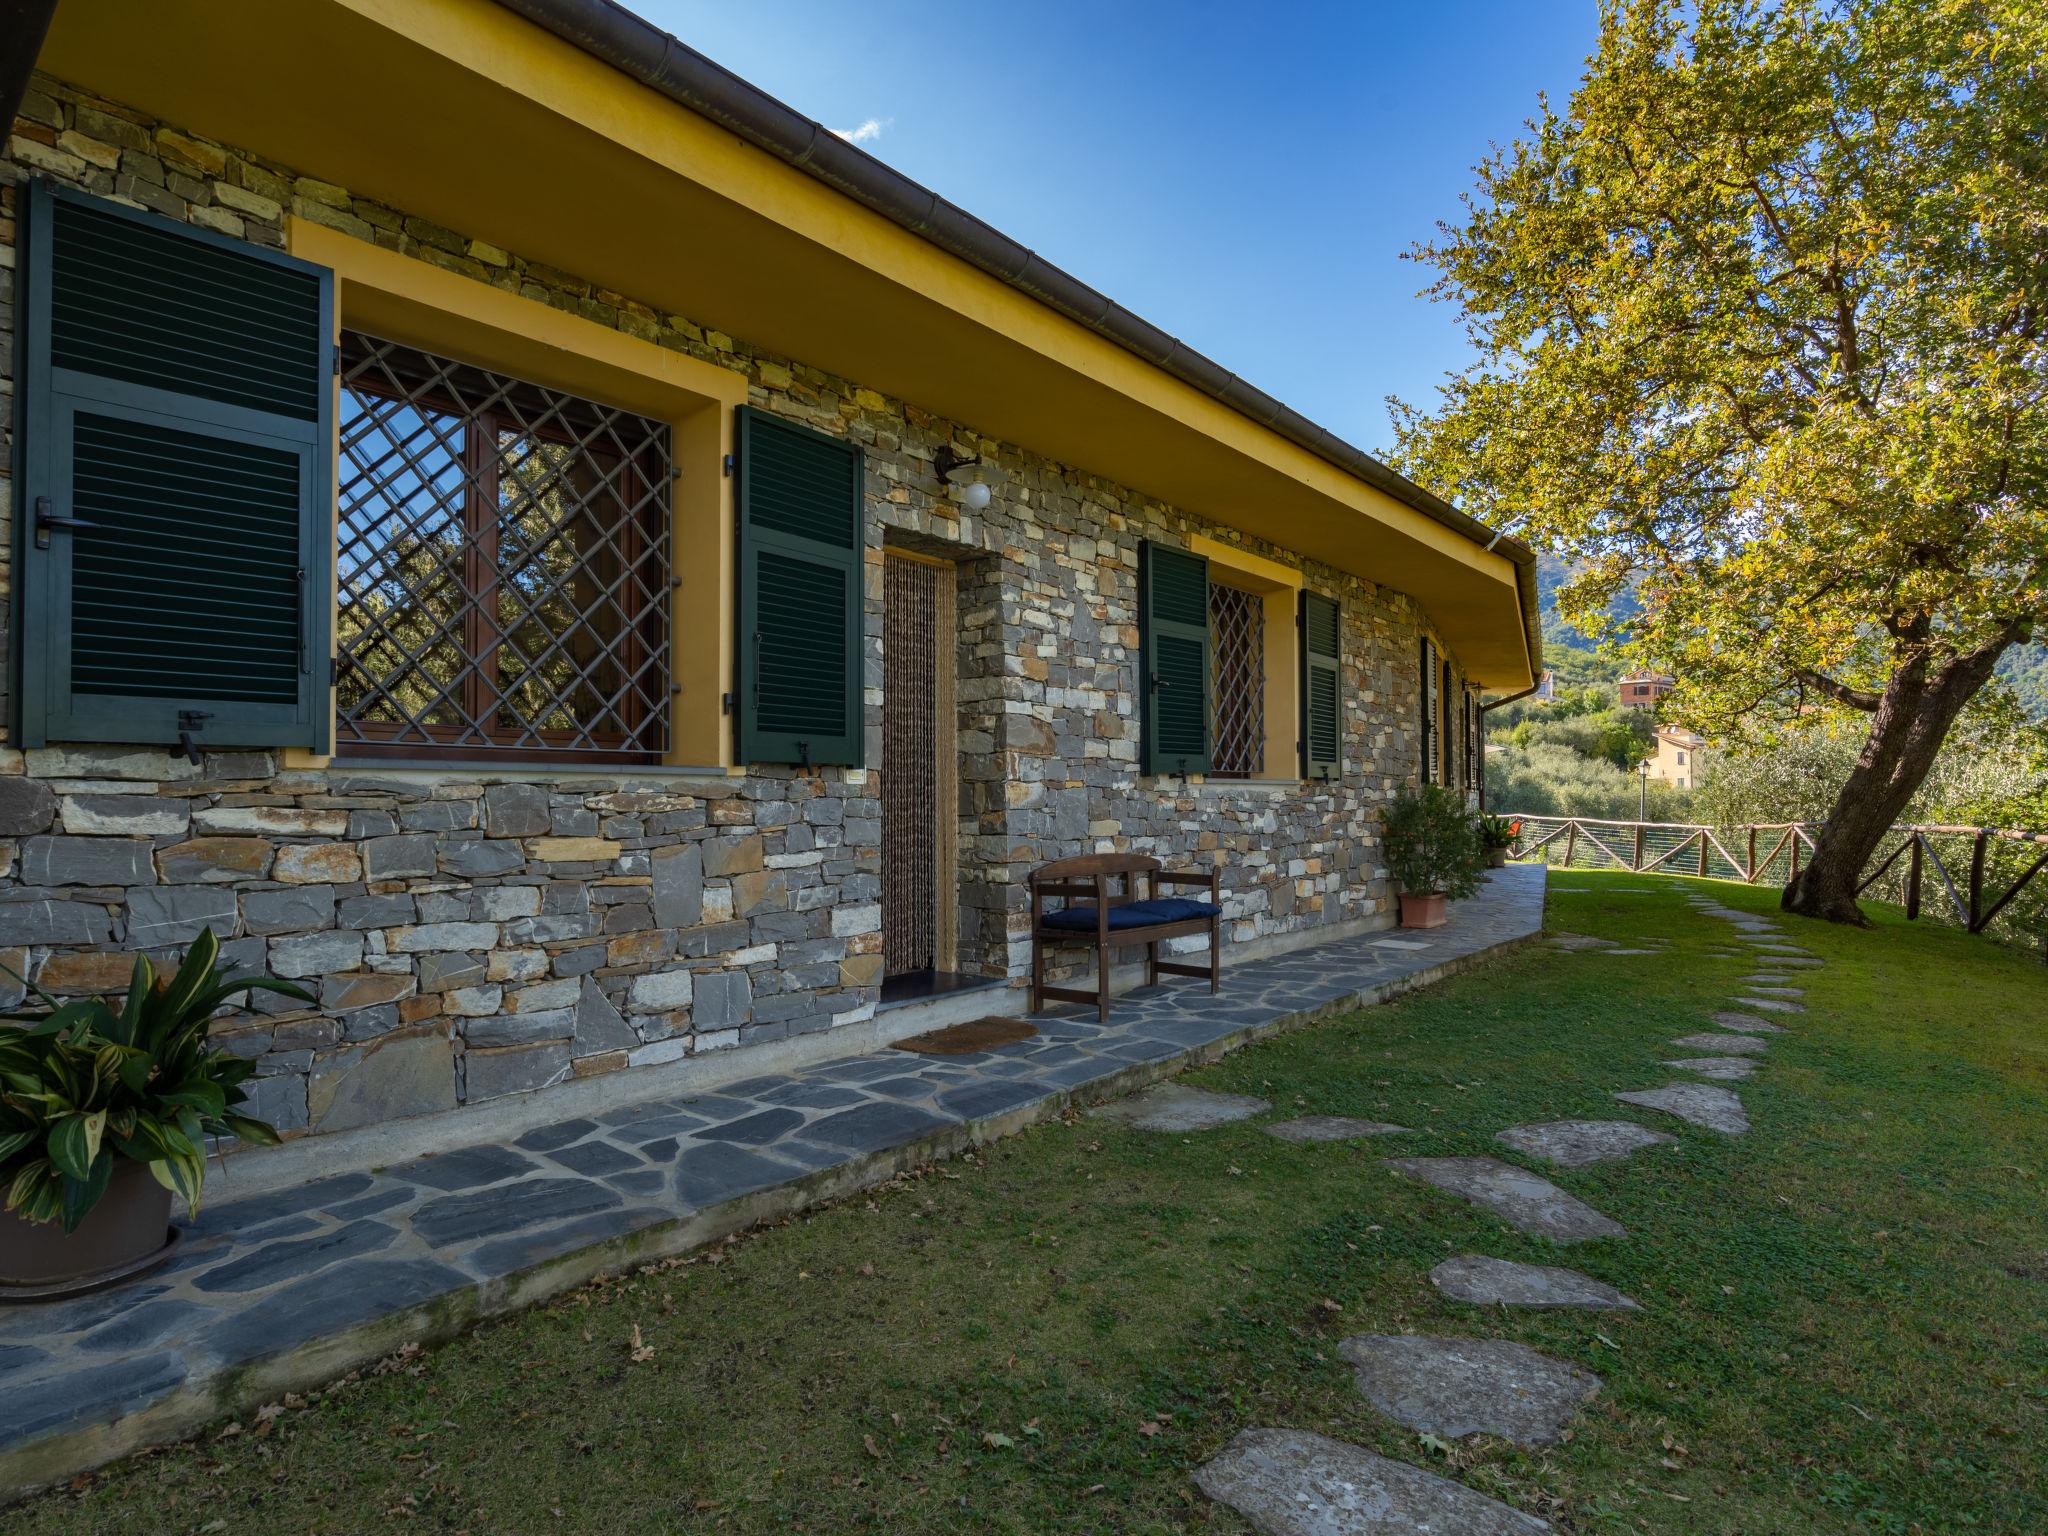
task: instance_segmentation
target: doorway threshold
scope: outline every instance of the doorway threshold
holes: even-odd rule
[[[885,977],[876,1011],[882,1012],[951,995],[1005,988],[1008,984],[1006,978],[970,975],[933,970],[924,970]]]

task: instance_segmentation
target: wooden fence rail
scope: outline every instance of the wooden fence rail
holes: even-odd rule
[[[1542,854],[1547,863],[1561,843],[1565,868],[1576,864],[1583,844],[1594,867],[1615,867],[1642,874],[1658,870],[1742,881],[1788,883],[1799,871],[1802,855],[1815,846],[1810,824],[1796,822],[1723,827],[1704,825],[1507,814],[1522,830],[1513,851],[1518,858]],[[1890,829],[1896,840],[1858,885],[1861,896],[1905,859],[1903,903],[1909,921],[1921,916],[1925,869],[1931,864],[1957,923],[1973,934],[1983,933],[2048,865],[2048,833],[1958,825],[1902,824]],[[1969,865],[1966,879],[1959,883],[1934,840],[1968,838]],[[2016,853],[2025,866],[2010,874],[1989,869],[1993,850]],[[1744,851],[1738,857],[1722,834]]]

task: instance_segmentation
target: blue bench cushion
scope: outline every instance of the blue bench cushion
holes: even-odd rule
[[[1160,898],[1112,906],[1108,913],[1108,929],[1115,931],[1220,916],[1222,909],[1214,904],[1185,898]],[[1093,933],[1097,927],[1097,913],[1093,905],[1067,907],[1044,915],[1043,927]]]

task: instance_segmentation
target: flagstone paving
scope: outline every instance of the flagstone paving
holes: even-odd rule
[[[1614,1096],[1622,1102],[1662,1111],[1690,1123],[1731,1135],[1747,1134],[1749,1122],[1740,1098],[1731,1090],[1711,1084],[1693,1083],[1672,1083],[1658,1089],[1618,1092]]]
[[[1785,1026],[1747,1014],[1731,1011],[1718,1011],[1712,1014],[1713,1023],[1725,1029],[1754,1035],[1786,1033]]]
[[[1368,1335],[1341,1340],[1338,1354],[1357,1368],[1355,1386],[1377,1410],[1407,1427],[1453,1440],[1488,1434],[1522,1445],[1548,1445],[1559,1441],[1569,1420],[1600,1391],[1601,1379],[1586,1369],[1513,1341],[1492,1338]]]
[[[1278,1138],[1298,1143],[1319,1143],[1395,1134],[1414,1134],[1410,1128],[1386,1122],[1327,1115],[1310,1115],[1264,1125],[1261,1129]]]
[[[1801,1003],[1774,996],[1744,996],[1736,999],[1741,1006],[1773,1012],[1792,1014],[1800,1014],[1806,1011]]]
[[[1255,1428],[1242,1431],[1222,1452],[1194,1474],[1197,1486],[1210,1497],[1234,1509],[1268,1536],[1539,1536],[1552,1526],[1436,1474],[1327,1437],[1293,1429]]]
[[[1271,1109],[1270,1101],[1257,1097],[1212,1092],[1165,1081],[1122,1100],[1094,1107],[1089,1112],[1090,1116],[1120,1121],[1137,1129],[1161,1132],[1200,1131],[1247,1119]]]
[[[1468,1254],[1444,1260],[1431,1270],[1428,1278],[1437,1289],[1453,1299],[1475,1304],[1508,1306],[1539,1310],[1583,1309],[1592,1310],[1641,1310],[1636,1302],[1613,1287],[1572,1269]]]
[[[1741,1057],[1715,1056],[1699,1058],[1685,1058],[1665,1060],[1662,1064],[1674,1068],[1691,1072],[1710,1079],[1724,1081],[1738,1081],[1750,1078],[1758,1064],[1750,1059]]]
[[[1386,1168],[1460,1196],[1493,1212],[1522,1232],[1566,1243],[1626,1235],[1624,1227],[1535,1173],[1486,1157],[1442,1157],[1385,1160]]]
[[[1675,1138],[1628,1121],[1598,1120],[1567,1120],[1514,1126],[1497,1133],[1495,1139],[1515,1149],[1570,1169],[1626,1158],[1646,1146],[1672,1143]]]
[[[1674,1038],[1671,1043],[1689,1049],[1710,1054],[1762,1054],[1768,1050],[1768,1042],[1745,1033],[1717,1033],[1705,1032]]]

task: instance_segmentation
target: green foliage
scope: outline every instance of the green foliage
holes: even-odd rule
[[[1384,835],[1387,865],[1406,893],[1441,894],[1455,899],[1472,895],[1485,864],[1484,850],[1474,816],[1466,809],[1462,797],[1438,784],[1416,787],[1404,786],[1386,809]]]
[[[1519,834],[1520,822],[1505,816],[1483,814],[1478,818],[1477,829],[1482,847],[1488,850],[1497,850],[1511,847]]]
[[[1399,463],[1415,480],[1501,519],[1566,566],[1556,605],[1564,621],[1679,679],[1670,715],[1734,744],[1818,702],[1863,710],[1895,761],[1921,721],[1939,735],[1999,654],[2048,618],[2048,268],[2040,256],[2048,215],[2048,10],[2029,0],[1605,0],[1598,50],[1564,111],[1543,107],[1524,138],[1483,162],[1466,219],[1418,255],[1438,269],[1434,295],[1460,305],[1479,357],[1430,412],[1395,404]],[[1888,686],[1902,707],[1875,713]]]
[[[1998,671],[2000,677],[2009,689],[2019,709],[2029,718],[2037,722],[2048,722],[2048,644],[2035,643],[2015,647],[2001,658]]]
[[[1620,771],[1607,761],[1584,756],[1562,745],[1539,743],[1526,749],[1510,747],[1486,753],[1487,803],[1509,813],[1633,820],[1646,808],[1648,821],[1683,821],[1696,820],[1686,793],[1658,780],[1644,784],[1635,773]]]
[[[0,1016],[27,1022],[0,1030],[0,1184],[5,1184],[5,1209],[34,1222],[58,1221],[71,1232],[105,1193],[117,1154],[146,1164],[159,1182],[198,1209],[203,1178],[205,1138],[232,1137],[268,1144],[279,1140],[268,1124],[238,1112],[253,1063],[206,1046],[211,1017],[229,998],[260,988],[311,1002],[311,995],[293,983],[230,975],[218,960],[218,941],[207,929],[193,943],[175,976],[159,979],[148,956],[137,955],[128,991],[118,1006],[99,998],[62,1002],[34,988],[45,1007]]]

